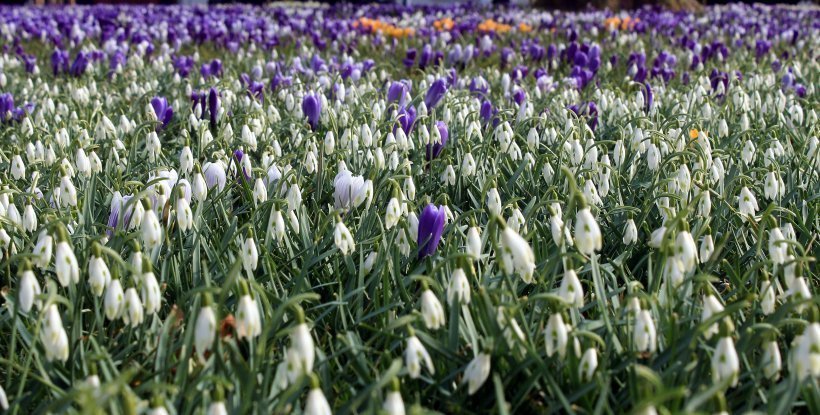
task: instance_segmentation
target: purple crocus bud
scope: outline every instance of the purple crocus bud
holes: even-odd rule
[[[219,98],[219,94],[215,88],[211,88],[208,95],[208,108],[211,128],[216,128],[217,119],[220,103]]]
[[[83,52],[79,52],[76,57],[70,68],[69,73],[73,76],[78,77],[82,75],[86,70],[89,64],[89,60],[87,54]]]
[[[434,254],[440,242],[444,228],[446,216],[446,212],[444,206],[437,207],[432,204],[428,204],[423,210],[419,218],[418,229],[419,258],[421,258]]]
[[[419,68],[423,70],[429,65],[433,57],[433,52],[431,44],[427,44],[423,47],[421,55],[419,59]]]
[[[312,130],[315,131],[319,121],[322,109],[321,106],[321,102],[315,95],[311,94],[307,94],[303,99],[302,104],[302,112],[307,118]]]
[[[492,119],[493,115],[493,106],[489,100],[483,100],[480,110],[480,116],[484,123],[488,123]]]
[[[803,98],[806,96],[806,92],[807,92],[806,88],[803,84],[797,83],[799,84],[796,84],[794,89],[796,94],[799,96],[797,97]]]
[[[62,72],[67,72],[69,68],[69,56],[67,51],[57,49],[52,53],[51,58],[51,64],[53,72],[55,76]]]
[[[235,161],[238,166],[243,166],[242,168],[242,172],[244,177],[246,181],[250,181],[251,177],[249,173],[245,168],[242,163],[243,158],[244,156],[244,152],[240,149],[238,149],[234,151],[234,155]],[[238,181],[240,181],[241,184],[241,180]],[[240,178],[241,179],[241,175]]]
[[[161,124],[158,128],[159,129],[165,128],[171,120],[173,116],[173,108],[169,104],[166,98],[162,97],[155,97],[150,101],[157,119]]]
[[[417,53],[416,49],[412,48],[411,48],[406,51],[406,56],[403,60],[403,64],[408,68],[412,67],[414,65]]]
[[[654,99],[654,95],[651,87],[649,83],[647,81],[645,84],[644,82],[645,90],[642,91],[645,97],[646,107],[646,111],[650,111],[653,105]]]
[[[524,90],[517,87],[513,95],[513,98],[516,103],[519,107],[526,98],[526,94]]]
[[[426,149],[426,156],[427,162],[438,157],[442,151],[448,140],[449,136],[447,125],[442,121],[436,121],[436,127],[439,132],[440,138],[441,136],[441,141],[438,143],[427,144]]]
[[[396,81],[391,84],[388,90],[387,97],[387,102],[388,104],[396,102],[399,107],[403,106],[405,103],[407,94],[409,89],[407,85],[404,81]]]
[[[0,121],[5,121],[9,119],[11,113],[14,108],[14,96],[10,93],[4,93],[0,95]]]
[[[396,128],[401,128],[405,133],[405,134],[409,135],[413,128],[416,117],[416,110],[414,106],[407,107],[401,107],[397,114],[397,124],[394,128],[394,133],[396,130]]]
[[[447,86],[445,80],[441,79],[437,79],[430,87],[425,95],[424,102],[428,110],[433,109],[441,100],[447,91]]]

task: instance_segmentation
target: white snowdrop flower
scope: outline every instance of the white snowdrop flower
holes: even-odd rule
[[[132,211],[131,218],[128,224],[129,230],[137,229],[141,229],[141,228],[145,214],[145,209],[141,201],[135,201]]]
[[[408,337],[405,352],[405,366],[407,367],[408,373],[411,379],[416,379],[420,377],[421,369],[425,368],[431,375],[435,375],[435,368],[429,354],[424,346],[413,333]]]
[[[153,407],[149,410],[147,412],[148,415],[169,415],[169,414],[166,408],[162,406],[156,406],[154,407]]]
[[[779,347],[776,341],[766,341],[763,345],[763,355],[761,360],[762,362],[764,375],[769,379],[776,380],[779,378],[782,365],[782,359]]]
[[[766,174],[764,182],[764,195],[767,199],[771,200],[775,200],[780,194],[780,181],[777,174],[773,171],[771,171]]]
[[[162,240],[162,229],[158,218],[153,209],[147,209],[142,218],[142,222],[140,227],[142,240],[145,247],[149,250],[153,249],[161,244]]]
[[[464,373],[464,378],[461,384],[468,383],[468,394],[471,395],[475,393],[485,382],[489,377],[491,366],[491,358],[489,354],[481,352],[477,354],[471,362],[467,366]]]
[[[123,310],[124,298],[123,290],[119,279],[112,279],[105,292],[104,303],[104,309],[107,320],[113,321],[120,317]]]
[[[528,242],[510,227],[508,226],[504,228],[501,236],[502,258],[502,262],[506,273],[511,274],[514,272],[519,274],[523,281],[528,284],[532,283],[535,267],[535,259],[533,251]]]
[[[785,263],[788,252],[787,249],[788,247],[787,242],[780,228],[774,227],[769,231],[768,250],[770,259],[773,263],[781,265]]]
[[[414,182],[411,176],[404,179],[403,189],[404,187],[404,193],[407,199],[411,201],[415,199],[416,189]]]
[[[761,309],[765,315],[769,315],[773,313],[775,309],[776,303],[776,296],[773,284],[768,280],[764,280],[761,284],[760,293],[760,299]]]
[[[589,347],[591,348],[586,349],[580,361],[578,371],[579,369],[579,376],[582,380],[587,381],[591,379],[597,368],[598,364],[598,359],[597,350],[593,347]]]
[[[367,275],[371,272],[378,258],[378,253],[375,251],[371,251],[365,259],[364,263],[363,264],[363,272],[366,276]]]
[[[445,317],[443,307],[434,293],[429,289],[425,289],[421,295],[420,308],[421,314],[426,327],[431,330],[436,330],[445,324]]]
[[[228,415],[229,413],[223,401],[213,401],[209,406],[206,415]]]
[[[110,272],[103,259],[93,254],[89,260],[88,268],[89,278],[89,285],[93,294],[98,297],[102,296],[106,287],[111,279]]]
[[[401,228],[396,236],[395,243],[398,248],[400,253],[405,257],[409,256],[411,249],[409,239],[406,234],[405,229]]]
[[[304,165],[306,170],[308,174],[312,174],[317,170],[318,161],[314,152],[313,151],[309,151],[306,153]]]
[[[713,382],[717,383],[730,378],[730,385],[733,387],[737,385],[740,369],[738,356],[733,341],[731,337],[726,336],[719,339],[715,350],[711,360],[711,365]]]
[[[744,221],[748,220],[749,216],[753,217],[759,209],[757,201],[753,193],[748,189],[750,188],[744,186],[741,190],[738,200],[738,210],[742,217]]]
[[[445,185],[449,184],[451,186],[455,185],[456,179],[456,174],[454,169],[452,165],[447,165],[447,166],[442,174],[441,173],[440,180]]]
[[[62,320],[56,304],[50,304],[45,308],[42,326],[40,330],[40,339],[46,351],[46,359],[49,361],[59,361],[64,362],[68,359],[69,349],[69,344],[67,335],[63,326]]]
[[[194,163],[193,158],[192,152],[189,146],[186,145],[182,150],[180,154],[179,161],[179,170],[181,174],[189,174],[192,172]]]
[[[122,317],[125,324],[134,327],[140,325],[144,320],[144,311],[143,304],[134,287],[130,287],[125,291],[123,309]]]
[[[102,162],[99,157],[95,151],[91,151],[88,156],[91,168],[91,174],[100,174],[103,170],[103,166]]]
[[[274,210],[271,214],[270,224],[275,238],[278,243],[281,243],[286,235],[286,229],[284,219],[282,214],[280,210]]]
[[[648,169],[653,172],[658,171],[660,165],[661,155],[659,149],[654,143],[650,143],[647,147],[646,155],[645,155]]]
[[[349,230],[346,226],[342,221],[337,221],[334,232],[334,242],[336,247],[341,251],[344,256],[355,251],[355,242],[352,235]]]
[[[190,207],[188,200],[184,197],[180,197],[177,199],[176,210],[176,216],[180,231],[185,232],[191,228],[193,224],[193,214]]]
[[[78,148],[75,154],[75,165],[78,172],[82,175],[86,177],[90,177],[91,173],[91,166],[90,161],[87,156],[83,148]]]
[[[261,320],[258,306],[256,301],[248,294],[243,294],[239,301],[239,304],[237,309],[236,330],[238,338],[241,339],[246,338],[250,340],[260,335],[261,333]]]
[[[16,180],[20,180],[24,177],[26,172],[26,168],[21,156],[19,154],[12,157],[10,168],[10,172],[12,177]]]
[[[792,364],[799,380],[802,381],[809,377],[815,378],[820,377],[820,323],[814,322],[804,328],[803,333],[795,337],[792,346]]]
[[[383,404],[382,408],[387,415],[405,415],[405,408],[403,400],[400,392],[396,389],[397,390],[392,390],[387,393]]]
[[[57,245],[55,253],[55,271],[59,282],[63,287],[67,287],[70,284],[75,284],[79,282],[79,269],[77,260],[73,250],[67,241],[59,241]]]
[[[803,277],[797,277],[792,280],[788,290],[786,293],[787,297],[792,301],[799,302],[812,298],[811,292],[805,278]],[[806,305],[805,304],[801,304],[794,308],[799,313],[805,309]]]
[[[303,412],[304,415],[332,415],[332,410],[327,400],[317,383],[315,386],[312,386],[309,392]]]
[[[616,140],[613,151],[613,163],[616,168],[620,168],[621,164],[622,166],[626,160],[626,150],[624,145],[623,140]]]
[[[40,285],[32,270],[28,269],[21,272],[19,281],[18,296],[18,303],[21,311],[27,313],[31,310],[33,305],[37,304],[40,308],[40,301],[35,298],[42,293]]]
[[[59,198],[62,205],[71,206],[77,206],[77,194],[76,189],[73,183],[68,175],[63,175],[61,179],[59,190],[60,190],[60,196]]]
[[[622,240],[624,245],[629,245],[633,244],[637,241],[638,233],[636,225],[633,219],[629,218],[627,222],[623,232],[623,238]]]
[[[744,145],[741,151],[741,159],[747,166],[753,163],[755,158],[756,148],[751,140],[747,140]]]
[[[159,311],[161,304],[161,295],[158,282],[154,274],[149,267],[149,271],[142,273],[141,282],[142,287],[141,292],[141,296],[142,302],[145,308],[145,312],[150,315],[155,314]]]
[[[249,234],[241,245],[241,255],[243,267],[248,275],[253,275],[253,273],[256,269],[258,264],[258,252],[256,244],[252,234]]]
[[[728,136],[729,132],[728,125],[725,119],[721,118],[719,121],[718,128],[718,136],[722,138],[724,138]]]
[[[333,131],[328,131],[325,136],[323,142],[323,150],[326,155],[331,155],[335,150],[335,136]]]
[[[463,177],[471,177],[475,174],[477,167],[476,162],[471,153],[466,153],[463,157],[461,167],[461,173]]]
[[[685,230],[678,233],[675,240],[675,253],[682,263],[684,268],[684,272],[689,272],[694,269],[694,268],[698,262],[698,249],[690,232]]]
[[[291,383],[296,381],[298,377],[304,374],[308,374],[312,372],[315,358],[315,346],[309,330],[306,323],[303,321],[296,325],[290,335],[290,345],[287,350],[286,359],[288,363],[288,378]]]
[[[649,311],[650,310],[640,310],[637,315],[635,320],[635,324],[633,332],[633,341],[636,347],[639,352],[645,352],[654,353],[657,347],[657,338],[655,324]]]
[[[573,246],[573,241],[571,236],[569,227],[565,226],[564,222],[559,214],[553,214],[550,218],[550,223],[551,235],[554,242],[557,246],[561,246],[564,242],[569,246]]]
[[[463,269],[458,268],[453,271],[448,284],[447,295],[447,301],[448,305],[452,306],[458,302],[464,305],[469,304],[471,300],[471,291],[469,282]]]
[[[1,385],[0,386],[0,407],[3,411],[7,411],[9,407],[9,404],[7,396],[5,391]],[[0,82],[0,84],[4,83],[5,82]]]
[[[15,204],[13,203],[9,203],[5,214],[6,218],[13,224],[18,227],[22,227],[22,218]]]
[[[205,355],[212,347],[216,337],[217,324],[216,317],[213,307],[207,302],[200,308],[195,325],[194,332],[194,343],[197,354],[201,362],[205,362]]]
[[[402,211],[401,206],[397,198],[395,196],[389,200],[386,210],[385,217],[385,226],[387,230],[391,229],[398,224]]]
[[[714,314],[721,313],[724,309],[723,305],[720,302],[713,294],[706,294],[703,298],[703,306],[701,314],[701,322],[704,322],[710,319]],[[718,323],[716,322],[709,326],[704,333],[704,337],[708,339],[712,337],[713,335],[718,333]]]
[[[507,226],[511,228],[515,233],[521,233],[521,229],[523,226],[526,231],[526,221],[523,214],[520,210],[521,209],[515,208],[507,221]]]
[[[195,200],[199,202],[204,201],[207,197],[208,187],[202,173],[198,172],[194,174],[192,181],[192,194]]]
[[[488,191],[486,199],[486,204],[488,212],[492,215],[499,215],[502,209],[501,199],[497,189],[494,187]]]
[[[549,319],[545,331],[545,340],[547,357],[551,357],[557,353],[559,358],[563,359],[565,357],[568,340],[569,327],[564,322],[561,313],[553,313]]]
[[[701,263],[705,263],[709,261],[715,249],[714,243],[711,234],[706,234],[703,238],[699,250],[699,256]]]
[[[577,247],[580,252],[586,255],[592,255],[595,251],[599,251],[602,247],[602,235],[599,227],[589,208],[582,208],[577,212],[574,230],[574,239]]]
[[[38,223],[36,212],[31,204],[27,204],[24,210],[22,218],[22,226],[24,230],[28,233],[32,233],[37,229]]]
[[[546,162],[542,168],[542,176],[547,184],[551,184],[554,176],[555,172],[552,166],[549,162]]]
[[[564,271],[563,279],[559,288],[559,295],[568,303],[574,307],[578,308],[582,308],[584,304],[584,291],[575,271],[570,269]]]
[[[482,242],[480,232],[477,226],[471,226],[468,230],[467,235],[466,250],[469,255],[476,260],[480,258],[482,250]]]
[[[663,273],[666,282],[670,284],[673,289],[677,289],[684,282],[685,276],[685,271],[684,264],[678,256],[674,256],[670,257],[667,257]]]
[[[257,178],[254,185],[253,190],[253,194],[254,200],[257,205],[266,202],[268,196],[268,192],[263,180],[261,178]]]
[[[705,217],[709,217],[711,212],[712,205],[710,192],[708,190],[701,192],[702,196],[699,202],[698,207],[698,212],[700,216]]]

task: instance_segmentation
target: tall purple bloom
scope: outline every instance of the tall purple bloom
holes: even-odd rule
[[[210,124],[211,128],[215,128],[217,121],[217,117],[220,104],[219,95],[215,88],[211,88],[209,92],[208,99],[208,107]]]
[[[396,102],[399,107],[403,106],[405,104],[407,93],[409,92],[409,88],[406,82],[402,81],[394,81],[390,86],[388,90],[387,97],[387,102],[388,104]]]
[[[79,52],[76,57],[70,68],[69,73],[73,76],[78,77],[84,74],[89,64],[89,59],[88,55],[84,52]]]
[[[446,82],[442,79],[437,79],[430,87],[425,95],[424,102],[427,108],[430,109],[434,108],[441,100],[447,91],[447,87]]]
[[[446,216],[446,212],[443,205],[437,207],[433,204],[428,204],[422,212],[419,218],[418,231],[419,257],[420,258],[434,254],[440,242],[443,233]]]
[[[426,159],[429,161],[438,157],[447,143],[449,136],[447,125],[441,121],[436,121],[436,128],[438,129],[441,139],[440,143],[427,144],[426,149]]]
[[[322,110],[321,106],[321,102],[315,95],[311,94],[307,94],[303,99],[302,104],[302,112],[307,118],[312,130],[315,131],[318,125]]]
[[[173,109],[168,102],[166,98],[162,97],[155,97],[151,100],[151,104],[158,121],[162,124],[158,129],[164,128],[168,125],[171,120],[173,116]]]
[[[415,122],[416,116],[416,110],[414,106],[407,107],[402,107],[398,110],[397,119],[397,124],[394,128],[394,133],[399,126],[406,134],[410,134]]]
[[[57,49],[52,53],[51,58],[51,65],[53,72],[55,76],[62,72],[68,72],[69,68],[69,56],[68,52],[63,50]]]

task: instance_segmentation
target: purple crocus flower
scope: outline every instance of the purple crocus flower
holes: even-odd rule
[[[406,51],[406,56],[403,60],[403,64],[408,68],[412,67],[415,62],[416,57],[417,53],[416,49],[412,48],[411,48]]]
[[[643,90],[642,91],[645,97],[646,105],[646,111],[650,111],[653,105],[654,99],[654,95],[651,86],[648,82],[644,82],[645,89]]]
[[[308,94],[303,98],[302,105],[302,112],[307,118],[312,130],[315,131],[318,125],[322,110],[321,105],[321,101],[313,94]]]
[[[52,53],[51,58],[51,65],[53,72],[55,76],[62,72],[68,72],[69,68],[69,56],[68,52],[63,50],[57,49]]]
[[[81,52],[76,56],[74,61],[71,66],[69,72],[73,76],[78,77],[84,74],[89,64],[88,54]]]
[[[211,88],[209,92],[208,99],[208,106],[210,125],[212,129],[216,127],[218,113],[220,104],[219,95],[215,88]]]
[[[14,104],[14,96],[10,93],[4,93],[0,95],[0,121],[5,121],[9,119],[11,115],[13,110],[15,109]]]
[[[200,72],[203,78],[207,78],[211,76],[221,76],[222,72],[222,63],[220,59],[215,59],[210,62],[203,64],[200,69]]]
[[[396,81],[391,84],[388,90],[387,97],[387,102],[388,104],[396,102],[399,107],[403,106],[406,102],[406,96],[409,91],[409,87],[405,81]]]
[[[401,107],[397,114],[397,124],[394,128],[394,133],[396,130],[396,128],[401,128],[405,133],[409,135],[413,128],[416,117],[416,110],[414,106],[410,106],[408,107]]]
[[[438,129],[441,139],[440,143],[427,144],[426,149],[426,157],[427,161],[437,158],[440,154],[444,147],[447,143],[449,136],[447,125],[442,121],[436,121],[436,128]]]
[[[151,104],[158,121],[162,124],[157,128],[160,129],[165,128],[169,123],[173,117],[173,109],[168,102],[166,98],[162,97],[155,97],[151,100]]]
[[[419,258],[421,258],[434,254],[440,242],[444,228],[446,216],[446,212],[443,205],[436,207],[432,202],[424,208],[419,218],[418,229]]]
[[[430,87],[425,95],[424,102],[428,110],[435,107],[441,100],[447,91],[447,86],[445,80],[441,79],[437,79]]]

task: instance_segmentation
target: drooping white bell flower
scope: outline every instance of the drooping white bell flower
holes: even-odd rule
[[[737,385],[740,369],[738,356],[732,338],[728,336],[723,336],[719,340],[711,360],[712,377],[714,384],[730,378],[730,385],[733,387]]]
[[[471,362],[467,366],[464,373],[464,378],[461,384],[468,383],[468,394],[471,395],[475,393],[485,382],[489,376],[491,367],[491,359],[489,354],[481,352],[477,354]]]
[[[431,375],[435,375],[435,368],[429,354],[424,346],[415,335],[411,334],[408,338],[405,350],[405,366],[407,367],[410,378],[415,379],[421,376],[421,370],[424,366]]]
[[[574,239],[577,247],[580,252],[586,255],[591,255],[602,248],[602,235],[599,227],[589,208],[582,208],[577,212],[574,230]]]
[[[560,358],[563,359],[566,353],[566,349],[568,342],[569,327],[564,323],[562,315],[559,313],[553,313],[549,319],[545,331],[545,340],[547,356],[551,357],[557,353]]]
[[[568,303],[574,307],[581,308],[584,306],[584,291],[575,271],[571,269],[566,269],[559,290],[559,295]]]
[[[502,253],[502,260],[507,273],[515,272],[519,274],[523,281],[528,284],[532,283],[535,269],[535,259],[533,251],[528,242],[510,227],[508,226],[503,229],[501,241]]]
[[[122,317],[125,324],[134,327],[140,325],[144,320],[144,311],[143,303],[134,287],[130,287],[125,291]]]
[[[445,314],[442,306],[435,294],[428,288],[423,291],[421,296],[420,307],[421,314],[426,327],[431,330],[436,330],[445,324]]]
[[[261,333],[261,320],[259,310],[257,303],[250,295],[246,293],[240,298],[237,310],[236,329],[237,335],[239,339],[246,338],[250,340],[260,335]]]
[[[624,245],[629,245],[633,244],[637,241],[638,233],[636,225],[633,218],[628,219],[623,232],[623,237],[622,241]]]
[[[89,260],[88,268],[89,278],[89,285],[93,294],[98,297],[102,296],[106,287],[111,280],[111,276],[108,267],[102,258],[93,254]]]
[[[119,279],[112,279],[105,291],[104,302],[103,304],[106,317],[108,320],[113,321],[119,318],[123,310],[124,296],[122,286]]]
[[[162,241],[162,228],[158,218],[153,209],[146,209],[143,216],[141,226],[140,225],[142,241],[146,249],[151,250],[160,245]]]
[[[19,281],[18,298],[18,303],[21,311],[27,314],[35,303],[39,306],[40,301],[35,298],[41,294],[41,288],[33,271],[26,269],[21,272]]]
[[[462,268],[456,268],[453,272],[448,283],[447,298],[448,305],[452,306],[458,303],[465,305],[470,303],[471,297],[470,285],[465,272]]]
[[[741,190],[738,200],[738,210],[742,217],[744,221],[748,220],[749,216],[753,217],[759,209],[757,201],[753,193],[748,189],[750,188],[744,186]]]
[[[502,209],[501,201],[500,196],[497,189],[494,187],[488,191],[486,200],[486,204],[488,212],[493,215],[499,215]]]
[[[40,332],[40,340],[46,352],[46,359],[49,361],[59,361],[64,362],[68,359],[69,349],[69,344],[67,335],[63,326],[62,320],[56,304],[49,304],[44,311],[45,315],[43,318],[42,326]]]
[[[763,368],[764,375],[769,379],[776,380],[779,378],[782,365],[782,359],[779,347],[776,341],[768,341],[763,343],[763,355],[761,361]]]
[[[355,242],[352,235],[349,230],[346,226],[342,221],[337,221],[334,232],[334,242],[336,247],[341,251],[344,256],[355,251]]]
[[[147,268],[143,267],[144,272],[141,278],[141,283],[142,287],[141,292],[141,297],[145,310],[146,314],[150,315],[158,312],[161,306],[161,295],[158,282],[150,267]],[[147,258],[144,263],[148,263]]]
[[[213,308],[209,303],[209,301],[205,301],[205,304],[200,308],[195,325],[194,334],[194,343],[197,354],[201,362],[205,362],[205,354],[212,348],[216,335],[216,316]]]
[[[635,320],[635,324],[633,332],[633,340],[636,347],[639,352],[646,352],[653,353],[657,347],[657,337],[655,324],[649,311],[650,310],[640,310],[637,315]]]
[[[593,347],[589,347],[591,348],[586,349],[581,358],[578,369],[579,371],[579,377],[583,380],[587,381],[591,379],[597,368],[598,364],[598,359],[597,350]]]
[[[67,287],[70,284],[75,284],[79,282],[79,269],[76,257],[73,250],[67,241],[64,240],[57,243],[55,254],[55,271],[59,282],[63,287]]]
[[[477,226],[471,226],[468,230],[467,234],[466,249],[467,253],[474,259],[479,259],[481,255],[482,249],[482,242],[480,232]]]

